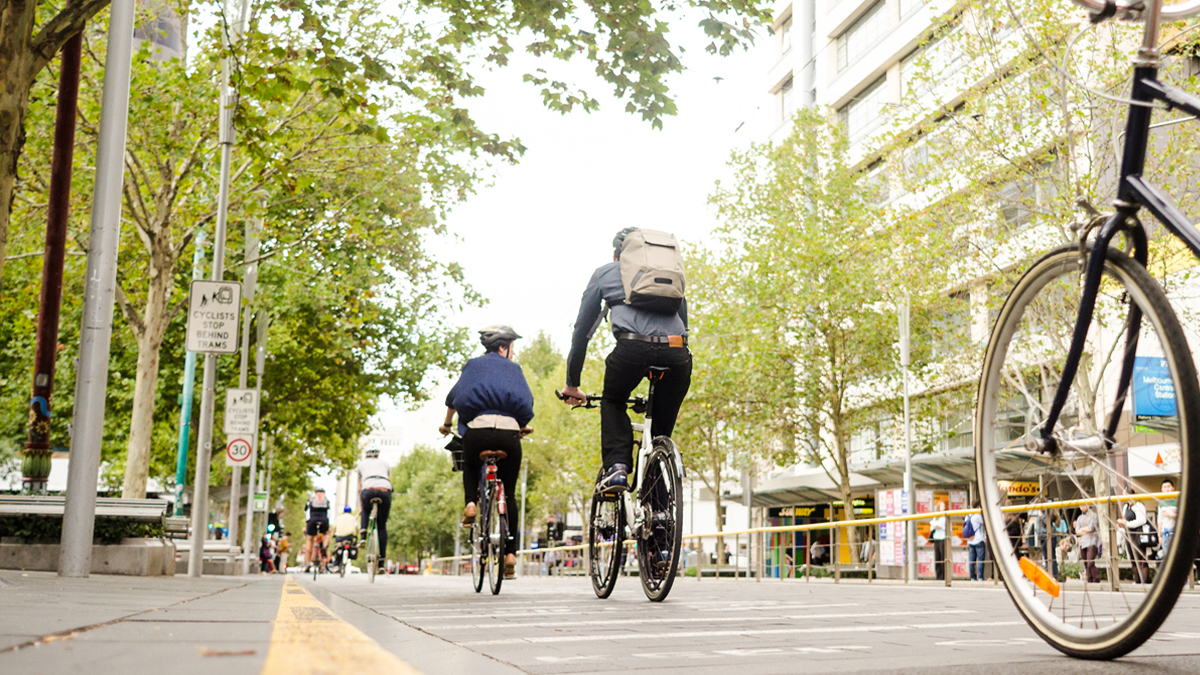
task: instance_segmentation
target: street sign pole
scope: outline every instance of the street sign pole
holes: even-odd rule
[[[257,479],[261,472],[258,468],[258,451],[262,439],[261,432],[261,425],[257,425],[253,447],[250,468],[246,526],[243,538],[243,558],[242,571],[244,575],[249,573],[251,545],[257,531],[255,523],[258,509],[251,500],[255,499]],[[256,378],[257,394],[260,407],[262,398],[262,380],[265,362],[265,348],[269,318],[266,310],[259,310],[258,315],[258,332],[256,344]]]
[[[910,364],[910,301],[906,294],[899,309],[900,337],[900,357],[902,369],[905,437],[905,469],[904,476],[905,508],[908,515],[915,513],[915,497],[912,470],[912,438],[910,408],[909,368]],[[905,582],[916,580],[915,521],[905,522],[905,549],[906,553]]]
[[[259,252],[259,241],[258,237],[259,223],[257,219],[247,219],[245,224],[244,253],[245,268],[243,274],[243,299],[247,309],[243,312],[239,380],[239,388],[245,389],[247,385],[248,358],[252,313],[249,308],[253,305],[256,282],[257,265],[255,261]],[[229,507],[229,539],[232,545],[238,541],[239,507],[238,495],[241,484],[241,466],[234,466],[231,475],[231,495]],[[246,512],[248,516],[252,513],[249,506],[253,488],[249,488],[247,495],[248,506]],[[253,453],[249,470],[252,475],[254,471]]]
[[[212,457],[212,439],[217,355],[209,352],[205,357],[192,514],[192,536],[188,572],[191,577],[202,577],[203,549],[208,527],[208,485],[210,464]],[[233,145],[235,141],[235,131],[233,125],[233,112],[237,94],[231,87],[231,58],[227,56],[222,63],[222,90],[220,99],[219,140],[222,149],[214,245],[213,265],[210,278],[215,281],[223,280],[229,188]],[[227,44],[231,40],[236,42],[244,31],[250,0],[241,0],[241,10],[239,19],[223,39]],[[228,8],[233,0],[227,0],[224,5]]]
[[[76,373],[75,405],[71,438],[71,460],[68,472],[68,487],[63,518],[58,574],[64,577],[88,577],[90,570],[97,487],[103,435],[120,229],[121,191],[123,181],[132,58],[132,47],[135,0],[113,0],[111,5],[98,143],[84,293],[82,326]]]
[[[174,516],[183,516],[183,497],[186,483],[192,413],[194,406],[194,390],[197,353],[187,350],[185,360],[184,387],[183,385],[176,475]],[[193,256],[193,281],[203,278],[203,267],[205,231],[197,230],[194,240],[195,249]]]

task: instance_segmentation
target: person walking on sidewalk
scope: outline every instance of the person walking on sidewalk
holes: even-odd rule
[[[967,541],[969,549],[968,567],[969,567],[969,579],[982,581],[984,577],[984,565],[986,557],[986,537],[984,532],[982,516],[980,513],[974,513],[967,516],[964,524],[970,524],[971,534]],[[975,500],[972,506],[973,509],[979,509],[981,505],[980,500]]]
[[[1094,562],[1099,555],[1100,541],[1098,534],[1099,522],[1096,513],[1090,509],[1088,504],[1081,504],[1081,512],[1075,521],[1075,527],[1081,559],[1084,561],[1086,574],[1085,578],[1087,582],[1096,583],[1100,582],[1100,573]]]
[[[939,581],[945,579],[947,559],[947,543],[946,530],[947,518],[943,515],[939,515],[930,520],[930,539],[934,547],[936,577]],[[943,502],[937,501],[934,510],[940,514],[944,514],[945,506]]]

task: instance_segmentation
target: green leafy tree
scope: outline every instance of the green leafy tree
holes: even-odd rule
[[[426,446],[417,446],[412,452],[404,457],[392,471],[393,501],[388,526],[390,556],[401,554],[407,559],[415,559],[419,562],[423,557],[451,555],[460,529],[459,520],[462,508],[461,474],[452,471],[452,465],[448,452]]]

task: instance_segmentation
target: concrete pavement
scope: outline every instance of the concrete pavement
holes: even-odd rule
[[[411,667],[428,675],[490,675],[675,671],[701,675],[721,673],[880,673],[884,672],[987,673],[1200,673],[1200,595],[1185,594],[1162,632],[1131,656],[1113,663],[1078,662],[1063,656],[1040,641],[1018,616],[1002,587],[957,585],[951,589],[933,585],[817,581],[678,580],[668,602],[656,604],[646,601],[635,578],[621,578],[611,599],[596,600],[585,578],[532,578],[506,582],[500,596],[473,593],[467,577],[381,577],[371,585],[364,576],[283,579],[279,576],[61,579],[49,574],[0,571],[0,673],[205,673],[302,675],[307,672],[401,672]]]

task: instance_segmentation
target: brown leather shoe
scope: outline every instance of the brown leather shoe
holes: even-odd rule
[[[473,525],[475,523],[477,515],[477,508],[476,503],[472,502],[467,504],[464,509],[461,524],[465,527]]]
[[[504,575],[505,579],[511,579],[515,578],[515,574],[516,558],[514,554],[507,554],[504,561]]]

